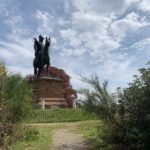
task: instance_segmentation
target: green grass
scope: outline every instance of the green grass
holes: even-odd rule
[[[105,136],[105,131],[107,130],[106,125],[100,120],[90,120],[92,121],[88,120],[90,121],[85,121],[80,123],[74,131],[74,132],[83,134],[84,136],[84,137],[89,144],[92,148],[92,150],[109,150],[111,146],[107,145],[103,140],[104,134]]]
[[[52,142],[52,137],[53,131],[58,129],[59,128],[67,128],[69,124],[70,127],[72,125],[70,124],[66,122],[67,123],[63,123],[45,124],[29,124],[31,125],[35,127],[36,127],[39,132],[39,139],[38,139],[34,141],[27,142],[23,141],[19,141],[15,144],[11,146],[9,150],[47,150],[51,148]],[[92,150],[109,150],[109,146],[104,143],[103,138],[104,134],[104,129],[106,129],[105,125],[102,121],[98,120],[89,120],[85,121],[80,121],[76,123],[72,124],[74,125],[73,132],[83,134],[84,138],[86,139],[88,143],[92,148]]]
[[[42,110],[34,110],[32,111],[32,115],[28,118],[29,119],[25,121],[31,123],[49,123],[66,122],[82,121],[84,120],[96,120],[98,119],[95,114],[91,113],[88,113],[83,110],[84,109],[68,109],[64,108],[66,109],[58,109]]]
[[[39,139],[32,141],[26,142],[28,141],[19,141],[11,146],[9,149],[10,150],[46,150],[50,149],[52,142],[52,134],[54,129],[61,128],[65,127],[64,123],[62,126],[62,124],[58,125],[50,125],[46,124],[48,125],[44,124],[46,125],[34,125],[37,129],[39,132]]]

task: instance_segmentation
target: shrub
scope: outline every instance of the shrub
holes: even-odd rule
[[[7,119],[13,123],[22,121],[24,119],[28,116],[30,112],[32,107],[31,103],[31,99],[32,93],[31,89],[26,81],[20,76],[22,75],[15,74],[17,75],[12,75],[7,78],[6,89],[6,95],[5,104],[7,111],[7,112],[11,112],[7,114]]]
[[[27,117],[31,111],[30,111],[32,107],[31,106],[31,101],[32,91],[30,87],[26,81],[21,75],[17,74],[8,74],[4,61],[1,58],[0,61],[0,147],[6,148],[13,142],[13,138],[16,129],[14,128],[16,123],[19,123]]]
[[[25,142],[30,141],[34,141],[38,139],[39,139],[39,131],[34,127],[26,125],[19,125],[21,124],[17,125],[19,124],[13,126],[14,130],[12,137],[13,143],[17,142],[18,141],[27,141]]]
[[[31,102],[32,92],[31,88],[27,82],[21,75],[17,74],[11,75],[13,74],[8,74],[5,67],[4,63],[1,59],[0,64],[0,122],[11,122],[13,123],[22,121],[23,119],[29,115],[31,108]]]
[[[150,108],[150,64],[148,63],[149,66],[147,68],[143,68],[139,69],[139,75],[134,75],[134,79],[132,83],[130,83],[128,88],[123,89],[123,92],[119,92],[120,97],[121,101],[120,106],[120,111],[123,112],[119,115],[123,118],[121,122],[125,129],[125,131],[118,130],[119,133],[122,134],[124,133],[124,136],[122,138],[122,143],[129,149],[145,150],[150,149]]]
[[[97,76],[92,76],[91,79],[82,78],[83,81],[91,85],[92,89],[81,89],[79,92],[84,95],[84,103],[86,110],[94,112],[104,119],[110,127],[110,131],[106,134],[104,138],[105,142],[113,145],[114,149],[130,150],[146,150],[150,149],[150,108],[150,67],[139,69],[139,76],[135,75],[133,82],[129,84],[129,87],[122,90],[118,89],[118,93],[120,100],[118,105],[116,104],[112,95],[108,92],[107,87],[107,82],[105,81],[101,84],[100,84]]]
[[[11,136],[12,136],[14,132],[13,127],[13,125],[8,123],[2,123],[4,124],[0,124],[0,147],[4,147],[2,148],[5,149],[9,146],[8,145],[12,144],[11,143]]]

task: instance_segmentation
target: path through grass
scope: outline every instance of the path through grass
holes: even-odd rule
[[[39,135],[39,139],[35,140],[37,141],[33,141],[27,142],[21,141],[11,146],[10,150],[52,150],[57,148],[59,150],[58,147],[60,146],[61,148],[61,144],[65,145],[66,147],[74,144],[74,147],[72,147],[72,150],[75,150],[73,149],[75,146],[79,146],[75,143],[70,143],[73,141],[74,141],[80,144],[80,148],[81,147],[85,144],[85,142],[90,144],[88,145],[93,147],[93,150],[97,149],[96,148],[96,142],[100,142],[98,141],[96,141],[97,133],[97,127],[103,126],[103,124],[102,122],[97,120],[93,121],[94,120],[87,120],[89,121],[84,121],[65,123],[56,123],[38,124],[29,124],[37,128],[40,133]],[[75,137],[71,137],[70,140],[68,140],[58,141],[58,145],[56,142],[54,147],[54,142],[55,142],[60,139],[60,140],[66,135],[64,138],[65,139],[69,138],[67,136],[73,136]],[[93,144],[92,139],[95,143],[95,144]],[[71,139],[75,139],[76,140],[71,140]],[[59,138],[59,134],[60,132],[60,136]]]

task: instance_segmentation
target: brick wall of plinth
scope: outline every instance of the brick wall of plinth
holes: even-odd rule
[[[35,79],[32,83],[34,91],[34,99],[38,102],[36,103],[40,102],[41,99],[44,99],[45,101],[45,106],[46,108],[50,108],[54,106],[63,107],[69,107],[69,106],[65,98],[64,97],[65,91],[63,87],[63,83],[61,79],[46,77],[42,77],[38,79]]]

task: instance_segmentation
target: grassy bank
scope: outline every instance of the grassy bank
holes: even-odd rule
[[[28,119],[27,121],[26,119],[26,122],[31,123],[49,123],[66,122],[82,121],[84,120],[96,120],[98,119],[95,114],[91,113],[88,113],[86,112],[82,109],[52,109],[48,110],[34,110],[33,109],[32,114]]]
[[[91,120],[87,121],[84,121],[77,125],[77,127],[74,131],[74,132],[83,134],[84,137],[89,144],[91,146],[92,150],[109,150],[111,147],[111,145],[105,144],[103,140],[106,133],[107,128],[106,127],[106,126],[103,121],[99,120]]]
[[[53,130],[60,128],[62,128],[66,126],[63,124],[52,125],[44,124],[39,125],[33,124],[35,125],[31,125],[34,126],[39,132],[39,138],[35,140],[27,141],[19,141],[11,146],[9,149],[10,150],[46,150],[50,149],[52,142],[52,134]]]
[[[52,137],[53,131],[58,129],[59,128],[66,128],[69,126],[73,125],[73,130],[72,132],[83,134],[85,138],[89,144],[93,149],[91,150],[108,150],[105,145],[104,145],[101,137],[103,136],[103,132],[104,124],[102,121],[96,120],[90,120],[86,121],[81,121],[74,123],[63,123],[45,124],[32,124],[32,126],[36,127],[36,128],[39,132],[39,139],[32,141],[24,142],[26,141],[20,141],[15,144],[11,146],[9,150],[47,150],[51,148],[52,144]]]

